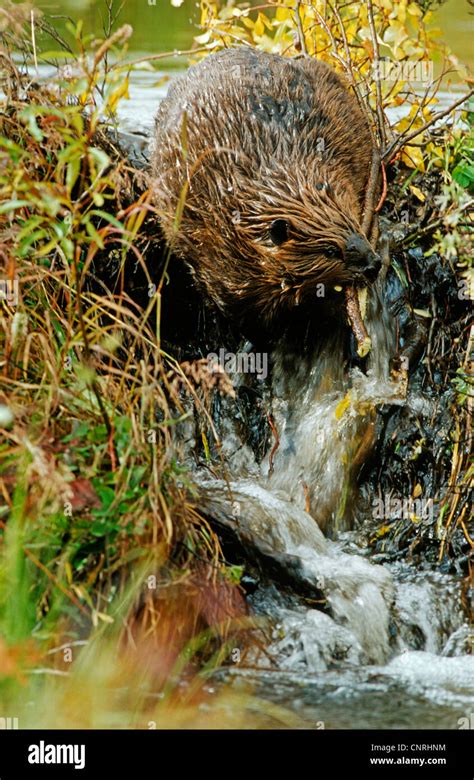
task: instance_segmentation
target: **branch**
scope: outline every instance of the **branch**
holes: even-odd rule
[[[386,143],[385,124],[385,118],[383,108],[382,94],[381,85],[379,65],[380,61],[379,49],[374,19],[372,0],[367,0],[367,8],[369,24],[371,32],[374,60],[376,76],[375,82],[376,88],[376,106],[378,122],[378,127],[381,146],[383,149]]]
[[[302,0],[297,0],[295,9],[297,29],[298,39],[302,53],[308,56],[307,46],[300,13],[300,9]]]
[[[117,62],[111,65],[110,70],[111,71],[118,68],[130,67],[143,62],[159,60],[172,57],[188,55],[192,55],[206,51],[210,51],[207,46],[186,50],[178,50],[171,52],[166,52],[158,54],[144,56],[131,61],[121,62]]]
[[[364,203],[364,207],[362,225],[362,232],[368,237],[374,214],[375,208],[375,197],[377,189],[379,176],[379,172],[381,160],[380,152],[374,143],[373,149],[371,166],[367,186]]]

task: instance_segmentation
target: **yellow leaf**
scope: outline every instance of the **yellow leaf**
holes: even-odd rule
[[[110,616],[102,612],[96,611],[95,613],[95,617],[100,619],[101,620],[106,623],[111,624],[114,622],[114,619]],[[178,0],[179,4],[181,4],[182,0]],[[176,1],[172,4],[176,4]]]
[[[285,20],[291,19],[291,11],[289,8],[285,7],[278,7],[276,11],[275,17],[278,22],[287,21]]]
[[[194,39],[198,44],[203,45],[209,42],[211,36],[211,32],[209,29],[208,31],[201,35],[195,37]]]
[[[108,99],[108,105],[111,111],[114,112],[116,108],[118,103],[122,98],[129,99],[129,82],[127,76],[119,85],[110,95]]]
[[[210,462],[211,457],[210,455],[210,451],[207,437],[204,431],[201,432],[201,437],[204,449],[205,457],[207,462]]]
[[[420,316],[426,318],[431,318],[432,316],[431,312],[427,310],[423,309],[413,309],[413,312],[418,316]]]
[[[397,17],[399,21],[403,24],[405,23],[406,17],[406,0],[402,0],[396,5],[397,11]]]
[[[386,30],[383,36],[384,43],[394,43],[399,45],[402,40],[407,37],[406,31],[402,24],[398,21],[392,21]]]
[[[423,155],[419,147],[411,146],[407,146],[403,148],[402,156],[402,160],[407,167],[417,169],[424,173],[425,168]]]
[[[422,202],[424,202],[426,198],[424,194],[419,188],[414,185],[410,185],[409,188],[418,199]]]
[[[262,36],[264,33],[265,29],[264,18],[263,14],[259,13],[255,25],[254,31],[255,35]]]
[[[407,9],[407,13],[412,16],[416,16],[418,17],[422,16],[422,12],[420,8],[417,3],[413,2],[412,2],[408,5]]]
[[[339,421],[342,417],[349,407],[351,403],[351,391],[349,390],[346,394],[344,398],[340,401],[336,408],[335,412],[335,416]]]
[[[381,527],[380,527],[371,539],[370,542],[372,543],[378,539],[382,537],[388,533],[392,530],[392,526],[390,525],[385,525]]]

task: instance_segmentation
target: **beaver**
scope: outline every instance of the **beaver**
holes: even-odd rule
[[[329,287],[373,281],[381,264],[360,226],[374,143],[366,119],[344,82],[327,63],[307,57],[292,59],[240,46],[210,55],[173,83],[157,112],[151,163],[156,203],[166,239],[174,255],[185,259],[199,285],[225,314],[241,320],[250,313],[260,322],[268,324],[298,304],[317,302]]]

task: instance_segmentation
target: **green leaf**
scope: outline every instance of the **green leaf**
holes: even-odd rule
[[[8,213],[8,212],[16,209],[25,206],[31,205],[29,201],[25,200],[10,200],[0,206],[0,214],[4,213]]]
[[[114,500],[115,498],[115,491],[110,487],[104,486],[103,484],[99,484],[95,479],[94,482],[94,487],[103,507],[95,511],[102,513],[106,512]]]
[[[104,249],[104,243],[100,235],[92,223],[88,218],[85,224],[86,230],[92,240],[100,249]]]
[[[110,157],[102,150],[96,147],[89,147],[89,153],[91,157],[97,164],[99,168],[99,172],[105,170],[110,164]]]
[[[19,118],[25,123],[27,127],[29,132],[34,139],[39,142],[43,139],[43,134],[37,123],[37,119],[35,111],[36,107],[34,106],[28,106],[19,113]]]
[[[96,215],[100,217],[113,225],[122,231],[124,230],[124,225],[120,221],[110,214],[99,209],[94,209],[89,212],[90,215]]]
[[[74,424],[72,432],[64,437],[63,437],[62,441],[67,442],[71,441],[75,439],[81,439],[88,435],[90,428],[90,421],[83,421],[78,424]]]
[[[38,58],[44,60],[59,59],[63,60],[68,59],[75,59],[75,54],[62,50],[49,50],[45,52],[41,52]]]
[[[4,147],[3,148],[7,150],[13,162],[18,163],[22,157],[24,157],[27,153],[22,147],[12,141],[11,139],[0,137],[0,148]]]
[[[466,164],[460,164],[455,167],[452,175],[454,180],[459,184],[466,189],[471,190],[474,186],[474,165]]]
[[[100,518],[95,521],[91,526],[90,532],[93,536],[102,537],[117,530],[115,523],[113,521]]]

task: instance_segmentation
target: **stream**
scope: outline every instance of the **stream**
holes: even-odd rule
[[[414,391],[403,389],[390,376],[390,361],[397,352],[396,322],[390,313],[382,274],[368,301],[367,323],[373,346],[364,371],[357,367],[344,371],[342,333],[336,328],[321,346],[304,350],[282,339],[269,354],[270,374],[260,382],[281,441],[260,462],[242,435],[231,400],[222,403],[217,419],[227,480],[216,479],[205,469],[196,469],[192,423],[182,425],[183,457],[199,486],[199,508],[258,560],[275,567],[276,581],[262,580],[247,600],[254,614],[266,622],[267,652],[245,655],[245,660],[216,673],[209,689],[223,680],[237,689],[248,690],[292,710],[312,728],[460,728],[474,711],[474,656],[470,655],[474,635],[461,608],[461,579],[437,571],[416,569],[406,563],[374,563],[355,529],[358,525],[354,460],[371,438],[377,410],[383,405],[420,403]],[[141,71],[133,74],[129,101],[122,104],[119,122],[129,148],[138,160],[146,156],[158,99],[166,93],[167,85],[156,87],[156,75]],[[229,371],[235,388],[246,381],[245,375]],[[440,102],[451,103],[453,96],[443,92]],[[290,588],[274,583],[283,576]],[[137,111],[140,116],[140,131],[137,135]]]

